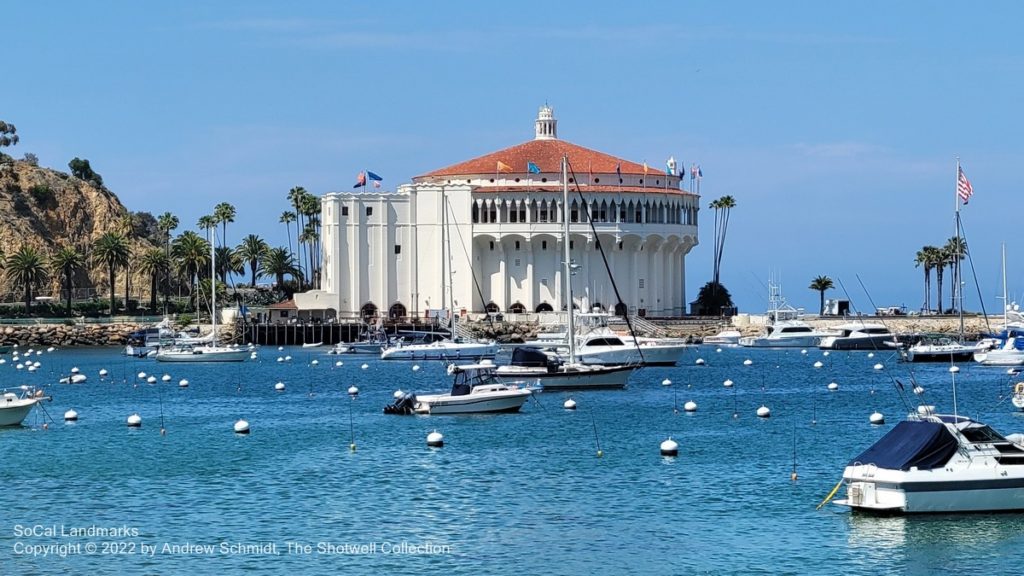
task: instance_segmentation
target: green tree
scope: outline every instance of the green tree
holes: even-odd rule
[[[288,238],[289,244],[289,253],[293,253],[292,242],[292,238],[290,235],[290,223],[295,222],[296,218],[296,213],[289,211],[284,211],[280,217],[279,222],[286,224],[286,234]]]
[[[66,315],[70,317],[72,313],[72,297],[74,286],[74,279],[76,274],[85,268],[86,264],[86,258],[75,246],[63,246],[50,259],[50,263],[52,270],[60,276],[62,288],[66,291]]]
[[[103,187],[103,180],[101,176],[92,169],[88,160],[76,157],[69,162],[69,167],[71,170],[72,176],[92,183],[98,187]]]
[[[221,202],[215,206],[213,216],[215,221],[222,225],[223,232],[221,246],[227,246],[226,233],[226,227],[228,223],[232,223],[235,221],[236,211],[235,207],[229,203],[225,202]]]
[[[958,299],[962,300],[961,285],[956,285],[962,281],[961,270],[961,265],[968,253],[968,249],[965,239],[958,237],[950,237],[942,250],[951,271],[951,309],[955,312],[962,307],[962,302],[957,302]]]
[[[924,301],[924,309],[928,312],[932,311],[930,298],[931,292],[930,286],[931,280],[931,271],[935,266],[939,257],[939,249],[933,246],[924,246],[915,254],[915,267],[921,267],[924,272],[924,290],[925,294]]]
[[[158,288],[159,280],[166,277],[170,267],[170,261],[164,250],[160,248],[151,248],[144,252],[139,262],[138,268],[141,272],[149,276],[151,280],[150,301],[150,313],[156,310],[157,304]]]
[[[713,260],[713,278],[712,283],[720,285],[720,268],[731,209],[737,206],[735,199],[730,195],[726,195],[712,202],[709,207],[715,210],[715,236]]]
[[[291,203],[297,218],[296,239],[296,252],[300,255],[303,251],[300,233],[304,229],[303,216],[303,205],[307,192],[302,186],[295,186],[288,192],[288,199]],[[300,288],[303,283],[300,277]],[[301,260],[301,256],[298,258]]]
[[[170,249],[171,241],[171,234],[180,224],[178,217],[170,212],[166,212],[157,217],[157,224],[158,228],[163,235],[163,240],[165,247],[165,252],[169,265],[166,271],[164,301],[164,313],[167,313],[168,302],[170,287],[170,279],[171,265],[170,267],[171,253]]]
[[[707,282],[700,290],[696,302],[699,313],[703,315],[720,315],[724,310],[733,308],[734,306],[730,293],[723,285],[712,282]]]
[[[231,248],[220,246],[215,249],[216,261],[216,273],[221,282],[227,284],[228,274],[244,274],[244,263]]]
[[[200,229],[208,232],[216,227],[218,223],[215,217],[211,215],[204,215],[199,218],[197,222],[197,227]]]
[[[280,247],[269,249],[262,262],[263,269],[266,274],[274,277],[278,288],[284,288],[284,275],[298,276],[299,272],[298,268],[295,263],[294,258],[286,249]]]
[[[116,303],[115,282],[117,269],[128,265],[130,257],[130,247],[127,239],[121,234],[114,232],[106,232],[95,241],[93,245],[92,257],[94,264],[105,266],[107,270],[111,300],[110,315],[113,316],[116,310]]]
[[[186,278],[189,284],[190,299],[194,310],[196,309],[196,284],[199,271],[208,267],[210,262],[210,244],[204,239],[193,231],[189,230],[178,236],[172,245],[172,256],[176,267],[180,274]]]
[[[0,120],[0,148],[16,145],[19,141],[19,139],[15,125]]]
[[[251,287],[255,287],[258,277],[262,276],[262,260],[270,249],[268,244],[258,236],[253,234],[248,234],[235,249],[236,255],[249,265],[252,277],[251,282]]]
[[[47,266],[42,254],[31,246],[22,245],[14,254],[7,256],[4,263],[6,277],[10,282],[23,286],[26,311],[30,315],[33,296],[36,289],[47,277]]]
[[[835,287],[832,279],[827,276],[818,276],[812,280],[808,288],[819,292],[820,297],[819,314],[824,315],[825,309],[824,310],[825,292]]]

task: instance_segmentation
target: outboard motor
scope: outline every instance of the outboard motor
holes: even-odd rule
[[[392,404],[385,406],[383,410],[384,414],[395,415],[410,415],[414,413],[414,408],[416,401],[416,397],[414,393],[410,392],[406,392],[401,396]]]

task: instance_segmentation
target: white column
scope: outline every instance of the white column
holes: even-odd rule
[[[535,305],[537,298],[537,288],[534,281],[534,243],[532,239],[527,239],[526,244],[527,248],[526,253],[526,285],[527,289],[523,304],[528,310],[532,311]]]

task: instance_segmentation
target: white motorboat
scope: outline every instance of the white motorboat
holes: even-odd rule
[[[498,345],[492,342],[488,343],[459,341],[448,340],[447,339],[423,344],[407,344],[400,342],[381,350],[381,360],[444,360],[450,361],[461,360],[478,360],[488,358],[494,358],[498,352]]]
[[[436,415],[517,412],[532,394],[532,389],[504,382],[495,376],[495,366],[491,361],[478,364],[466,365],[449,365],[448,372],[454,379],[451,391],[445,394],[417,395],[410,393],[398,398],[395,403],[383,409],[386,414],[429,414]]]
[[[319,347],[323,345],[323,342],[315,342],[311,343],[304,343],[300,346],[303,348],[314,348]]]
[[[732,329],[726,329],[728,330],[723,330],[713,336],[709,336],[703,339],[703,344],[708,344],[732,346],[737,345],[742,335],[740,331]]]
[[[892,349],[899,346],[893,334],[883,324],[865,323],[849,323],[834,327],[838,334],[822,337],[818,345],[819,349],[838,350],[877,350]]]
[[[1024,410],[1024,382],[1017,382],[1014,387],[1013,394],[1011,397],[1011,402],[1016,408],[1020,410]]]
[[[636,367],[627,365],[610,366],[591,364],[582,364],[575,361],[574,354],[570,354],[570,360],[564,363],[555,355],[548,354],[539,349],[521,346],[514,349],[510,364],[498,366],[495,374],[504,381],[538,381],[545,391],[577,389],[619,389],[624,388]]]
[[[251,356],[248,350],[225,346],[218,346],[217,341],[216,289],[211,291],[211,318],[212,330],[208,336],[211,341],[202,344],[180,343],[168,348],[161,348],[154,356],[158,361],[167,362],[242,362]],[[216,278],[216,262],[215,239],[211,237],[211,278]]]
[[[974,361],[987,366],[1017,366],[1024,365],[1024,336],[1016,335],[1006,335],[1001,344],[997,347],[992,349],[979,351],[973,354]]]
[[[1024,510],[1024,435],[1017,434],[1004,437],[988,426],[967,417],[933,413],[930,407],[922,406],[847,465],[842,476],[846,487],[846,498],[835,502],[859,511],[886,513],[938,513]]]
[[[982,351],[978,344],[969,344],[961,343],[947,336],[926,336],[907,348],[903,357],[910,362],[955,362],[971,360],[974,354]]]
[[[361,332],[358,340],[349,343],[350,353],[359,354],[379,354],[383,349],[398,342],[389,337],[381,322],[379,322],[372,328],[368,327]]]
[[[808,324],[799,320],[783,320],[767,326],[762,334],[758,336],[743,337],[738,340],[738,345],[746,347],[765,347],[769,348],[784,347],[797,347],[804,348],[817,346],[823,337],[832,335],[832,333],[818,331]]]
[[[352,352],[352,347],[346,343],[340,342],[335,344],[332,348],[328,350],[327,354],[335,355],[346,354]]]
[[[20,386],[20,393],[4,390],[2,401],[0,401],[0,427],[20,426],[36,404],[44,400],[53,400],[45,395],[43,391],[29,386]]]
[[[590,332],[577,339],[575,356],[584,364],[647,366],[676,366],[690,346],[684,343],[662,343],[652,340],[632,342],[628,336],[624,338],[610,331],[604,332]]]

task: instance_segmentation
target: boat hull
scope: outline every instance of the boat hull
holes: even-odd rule
[[[913,347],[907,350],[906,360],[910,362],[961,362],[971,360],[976,352],[976,348],[965,348],[938,350],[914,350]]]
[[[496,371],[496,375],[503,381],[509,383],[516,381],[538,382],[545,391],[608,389],[620,389],[625,388],[634,368],[629,366],[620,366],[604,368],[596,366],[582,366],[579,370],[563,368],[555,372],[549,372],[544,368],[533,368],[501,367]]]
[[[857,481],[850,482],[847,487],[847,498],[836,502],[857,511],[877,513],[900,514],[974,512],[991,512],[1024,510],[1024,477],[952,482],[916,482],[892,483]]]
[[[0,427],[20,426],[31,411],[33,406],[38,402],[37,398],[24,399],[7,400],[0,404]]]
[[[814,335],[810,336],[794,336],[777,338],[763,337],[746,337],[739,339],[738,344],[744,347],[777,348],[797,347],[799,348],[816,347],[821,339],[822,335]]]
[[[983,352],[975,353],[972,358],[980,364],[990,366],[1019,366],[1024,365],[1024,351],[996,349]]]
[[[491,344],[467,343],[453,343],[437,342],[431,344],[402,346],[385,349],[381,351],[381,359],[386,360],[443,360],[447,361],[460,360],[477,360],[489,358],[493,359],[498,354],[498,346]]]
[[[831,350],[864,350],[871,351],[888,350],[894,347],[893,335],[879,335],[877,336],[853,337],[826,337],[821,339],[817,348]]]
[[[157,353],[155,357],[158,361],[165,362],[194,363],[207,362],[241,362],[246,360],[251,353],[247,350],[232,350],[224,352],[204,352],[200,351],[184,352],[165,352]]]
[[[457,396],[444,395],[430,396],[418,396],[414,411],[422,414],[443,415],[518,412],[532,392],[524,389],[514,391],[514,394],[508,393],[492,396],[488,394]]]
[[[577,360],[584,364],[603,365],[660,366],[676,366],[690,346],[686,345],[641,345],[639,349],[635,346],[585,347],[576,351]]]

